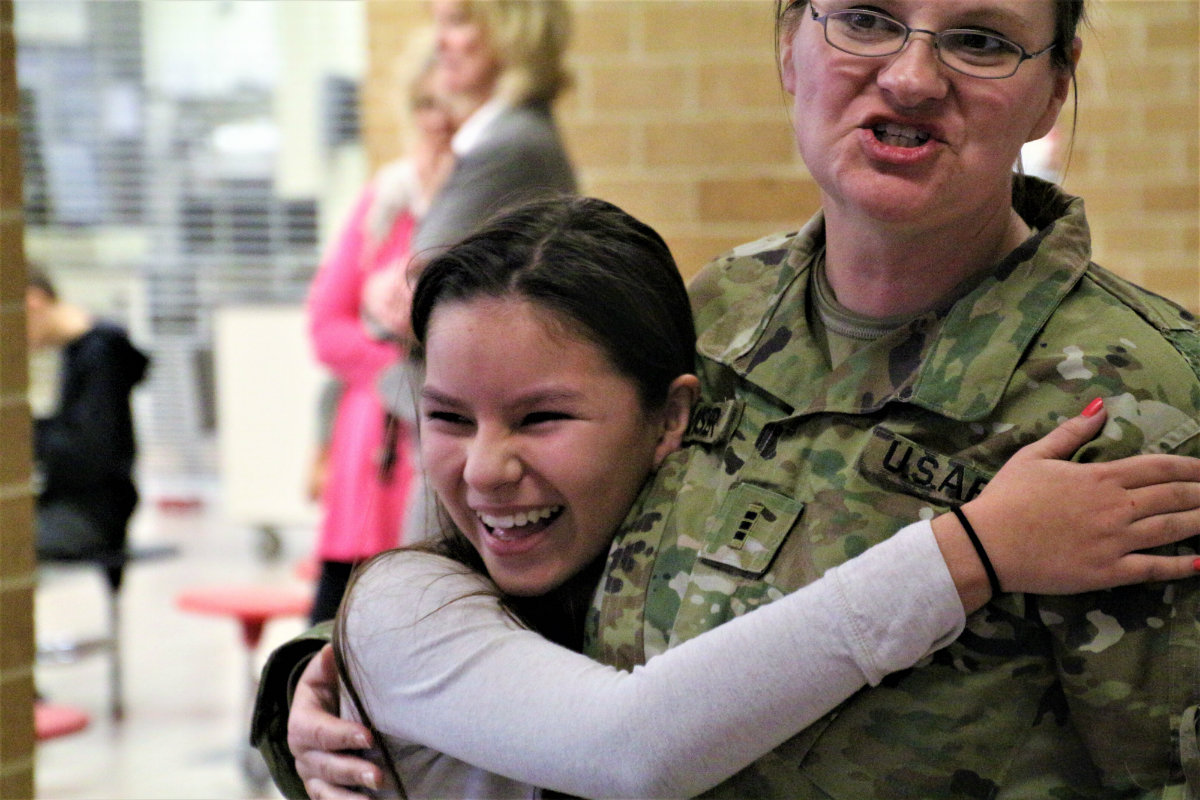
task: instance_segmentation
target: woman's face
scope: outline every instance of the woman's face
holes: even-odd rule
[[[48,346],[52,340],[51,325],[51,309],[54,303],[40,288],[26,287],[25,302],[28,346],[30,350],[36,350]]]
[[[480,298],[445,303],[434,310],[426,335],[426,375],[420,403],[421,448],[425,474],[453,520],[480,553],[490,575],[504,593],[535,597],[560,585],[605,552],[645,478],[665,453],[658,451],[663,422],[643,409],[634,383],[616,371],[600,348],[558,323],[554,314],[521,299]]]
[[[843,53],[826,43],[821,24],[813,20],[810,8],[802,8],[802,18],[781,41],[781,72],[785,88],[794,98],[794,128],[800,152],[822,191],[827,212],[864,216],[876,223],[922,224],[932,227],[1009,213],[1011,171],[1022,144],[1049,132],[1069,89],[1069,75],[1052,67],[1050,53],[1022,63],[1014,75],[1003,79],[982,79],[959,74],[940,64],[930,36],[915,33],[898,55],[870,58]],[[869,6],[913,28],[940,31],[950,28],[977,28],[1002,35],[1033,53],[1051,43],[1054,33],[1053,0],[878,0]],[[825,0],[816,4],[819,15],[856,6],[850,0]]]
[[[435,0],[432,8],[436,39],[437,66],[443,89],[447,94],[469,96],[480,99],[490,96],[494,90],[500,70],[500,63],[484,28],[472,18],[463,4],[454,0]]]
[[[418,133],[425,140],[432,143],[448,143],[455,130],[455,121],[450,103],[437,92],[433,71],[432,69],[419,81],[411,101],[414,122]]]

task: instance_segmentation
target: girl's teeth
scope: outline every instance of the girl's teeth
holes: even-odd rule
[[[511,529],[523,526],[549,518],[556,513],[561,507],[556,506],[520,512],[512,515],[497,516],[479,513],[480,520],[490,528],[499,529]]]

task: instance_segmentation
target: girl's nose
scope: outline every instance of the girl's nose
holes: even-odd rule
[[[493,491],[506,485],[518,483],[523,474],[523,467],[521,459],[509,440],[502,434],[485,432],[481,430],[469,445],[464,471],[464,480],[469,487],[478,491]]]

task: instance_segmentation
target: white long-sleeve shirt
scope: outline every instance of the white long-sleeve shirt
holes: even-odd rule
[[[537,797],[540,786],[583,797],[688,797],[710,788],[803,729],[864,685],[878,683],[886,674],[912,665],[962,632],[964,611],[927,521],[915,524],[797,592],[684,643],[631,672],[619,671],[552,643],[515,623],[497,602],[492,583],[455,562],[430,554],[399,552],[376,563],[353,587],[345,629],[351,673],[368,712],[396,762],[409,797],[483,798]],[[352,708],[343,691],[342,709]]]

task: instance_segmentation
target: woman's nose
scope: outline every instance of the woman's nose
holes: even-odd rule
[[[919,106],[925,101],[942,99],[947,93],[948,81],[944,68],[939,59],[934,39],[924,31],[914,31],[902,50],[890,58],[878,73],[877,81],[881,87],[891,94],[901,106],[908,108]]]
[[[447,40],[449,31],[447,26],[440,22],[435,22],[433,34],[434,40],[434,52],[439,55],[447,49],[448,45]]]
[[[468,486],[478,491],[493,491],[508,484],[516,484],[523,474],[522,462],[511,440],[502,433],[481,430],[474,438],[468,448],[463,478]]]

